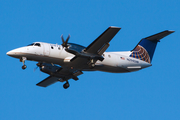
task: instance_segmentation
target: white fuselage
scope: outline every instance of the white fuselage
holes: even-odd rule
[[[73,67],[73,65],[71,65],[70,59],[72,59],[75,55],[72,54],[67,52],[62,46],[63,45],[45,43],[41,42],[35,42],[40,44],[40,46],[33,45],[31,46],[27,46],[15,49],[8,52],[7,54],[10,56],[21,59],[22,57],[26,57],[28,61],[29,60],[33,61],[50,63],[57,64],[63,67],[69,67],[69,66]],[[88,71],[96,71],[94,70],[109,72],[119,73],[126,72],[130,72],[135,71],[151,66],[151,64],[141,60],[134,58],[128,56],[131,54],[131,51],[126,51],[128,52],[104,52],[103,56],[104,58],[103,62],[98,60],[95,64],[95,67],[90,69],[90,68],[81,69],[83,72],[83,70]]]

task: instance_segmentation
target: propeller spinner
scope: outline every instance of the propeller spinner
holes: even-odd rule
[[[62,41],[62,46],[66,48],[69,46],[67,44],[70,37],[70,33],[68,36],[65,42],[65,39],[64,41],[63,35],[62,33],[61,37]]]

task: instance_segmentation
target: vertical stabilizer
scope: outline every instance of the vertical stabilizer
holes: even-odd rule
[[[156,34],[142,39],[134,49],[133,49],[131,54],[130,57],[136,58],[147,62],[150,63],[151,63],[155,50],[157,44],[160,40],[161,39],[170,34],[174,32],[174,31],[167,30]]]

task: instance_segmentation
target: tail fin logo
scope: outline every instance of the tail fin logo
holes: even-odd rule
[[[145,48],[140,45],[137,45],[136,47],[132,52],[130,56],[131,57],[142,60],[149,63],[151,62],[150,59],[149,55]]]

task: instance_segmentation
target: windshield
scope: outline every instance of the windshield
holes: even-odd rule
[[[39,43],[33,43],[26,46],[36,46],[41,47],[41,44]]]
[[[41,46],[40,43],[35,43],[34,47],[35,46],[39,46],[40,47]]]

